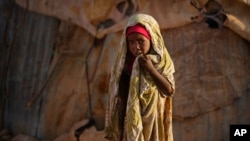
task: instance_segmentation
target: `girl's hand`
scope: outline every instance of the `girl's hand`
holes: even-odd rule
[[[138,58],[138,62],[142,68],[149,72],[150,75],[154,81],[159,90],[165,95],[168,96],[173,96],[171,95],[175,92],[174,91],[172,87],[171,84],[167,78],[166,78],[161,74],[157,71],[153,64],[151,60],[148,56],[144,55]]]
[[[152,71],[150,70],[154,69],[154,66],[151,60],[148,56],[144,55],[143,55],[139,57],[138,60],[138,61],[140,65],[141,66],[148,71]]]

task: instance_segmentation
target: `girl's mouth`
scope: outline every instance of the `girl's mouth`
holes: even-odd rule
[[[138,56],[144,53],[141,52],[143,51],[137,51],[136,54],[136,56]]]

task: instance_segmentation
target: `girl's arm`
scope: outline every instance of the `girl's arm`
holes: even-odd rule
[[[168,79],[163,76],[163,75],[158,72],[152,63],[152,61],[148,57],[144,55],[145,56],[140,57],[138,60],[140,65],[147,71],[148,71],[153,80],[159,89],[159,90],[163,92],[164,95],[168,96],[172,96],[173,92],[174,92],[172,88],[171,84]]]

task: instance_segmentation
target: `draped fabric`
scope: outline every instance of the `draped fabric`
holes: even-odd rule
[[[121,43],[121,47],[112,70],[111,74],[108,97],[108,103],[106,111],[105,130],[105,137],[113,141],[173,141],[172,128],[172,96],[167,96],[160,91],[155,84],[149,73],[142,69],[137,61],[138,57],[135,59],[130,79],[125,116],[124,129],[118,126],[118,114],[120,109],[117,106],[119,101],[118,97],[119,89],[119,84],[126,57],[127,49],[125,32],[127,27],[132,26],[139,23],[145,26],[151,37],[151,50],[147,55],[152,61],[155,67],[171,84],[173,90],[175,90],[175,85],[173,73],[174,73],[174,65],[170,56],[165,46],[158,23],[152,16],[144,14],[137,14],[130,17],[127,25],[123,32]]]

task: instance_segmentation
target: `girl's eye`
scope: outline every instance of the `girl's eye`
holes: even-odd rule
[[[133,45],[133,41],[128,41],[129,46],[130,45]]]
[[[139,44],[143,44],[144,41],[141,39],[139,40],[138,41]]]

